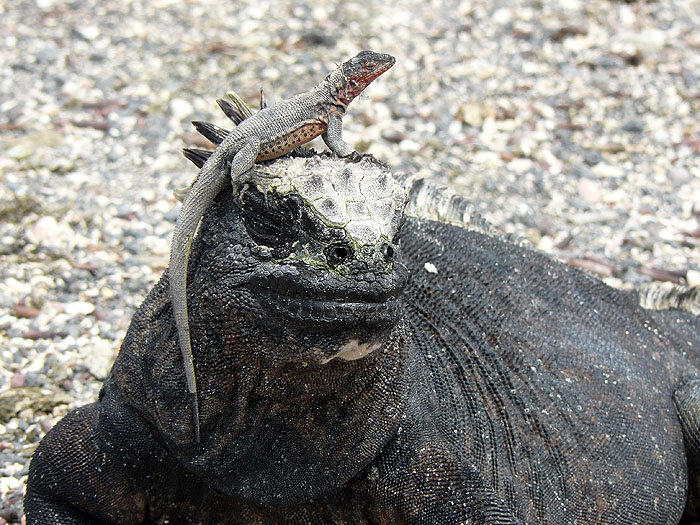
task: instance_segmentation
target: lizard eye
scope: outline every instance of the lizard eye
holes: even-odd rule
[[[289,245],[298,239],[300,212],[299,204],[294,196],[263,195],[259,190],[247,189],[241,197],[242,216],[247,232],[257,244],[275,248]]]

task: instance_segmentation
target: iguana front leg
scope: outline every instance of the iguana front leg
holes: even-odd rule
[[[503,498],[492,488],[475,467],[465,462],[456,448],[445,441],[431,424],[423,421],[409,413],[395,437],[387,445],[382,454],[382,461],[369,467],[368,489],[375,496],[364,499],[369,502],[366,512],[372,523],[398,523],[407,525],[446,524],[521,525]]]
[[[144,522],[147,513],[145,497],[134,473],[142,468],[144,461],[137,465],[131,464],[123,457],[115,455],[99,434],[100,404],[94,403],[71,412],[54,427],[41,442],[31,461],[27,493],[25,497],[24,505],[28,525],[93,525],[109,523],[135,524]],[[131,428],[123,427],[123,436],[134,433]]]
[[[222,174],[226,173],[227,155],[237,150],[231,162],[230,179],[234,188],[240,187],[245,181],[242,176],[252,167],[260,149],[260,139],[256,136],[248,136],[241,146],[234,144],[218,148],[203,166],[197,178],[187,193],[173,233],[169,271],[173,315],[176,321],[179,344],[183,360],[188,389],[193,407],[194,428],[196,441],[200,440],[198,402],[196,380],[191,345],[187,304],[187,276],[188,262],[191,244],[198,225],[203,215],[220,191],[224,189],[227,179]]]

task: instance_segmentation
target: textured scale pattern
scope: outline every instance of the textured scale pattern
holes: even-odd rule
[[[165,273],[134,316],[118,358],[97,402],[70,413],[42,440],[30,467],[26,508],[29,524],[70,523],[332,523],[383,524],[678,523],[690,498],[685,519],[692,521],[698,494],[700,323],[689,311],[641,309],[637,296],[610,288],[595,279],[531,249],[473,229],[424,219],[406,218],[394,261],[366,258],[386,271],[368,278],[367,261],[346,272],[329,272],[327,286],[340,289],[352,279],[366,284],[377,278],[387,286],[406,269],[409,280],[401,298],[401,315],[391,326],[283,322],[268,312],[258,298],[236,284],[249,269],[245,264],[268,253],[243,240],[245,211],[228,190],[221,193],[205,217],[192,251],[188,275],[192,338],[197,341],[195,359],[201,399],[202,444],[193,442],[192,420]],[[354,331],[359,342],[372,332],[382,333],[382,347],[359,360],[318,360],[318,352],[331,353]],[[328,270],[313,268],[299,274],[299,286],[310,286]],[[272,195],[268,206],[279,206]]]
[[[326,124],[322,122],[311,122],[302,125],[292,132],[287,131],[286,135],[281,139],[262,145],[260,152],[255,160],[259,162],[280,157],[291,151],[299,146],[307,143],[326,132],[327,128]]]
[[[369,160],[344,164],[328,158],[313,157],[309,158],[286,158],[267,166],[258,167],[254,176],[256,187],[265,194],[272,192],[281,195],[294,194],[299,196],[325,224],[343,229],[356,248],[389,241],[403,219],[407,196],[402,185],[395,179],[387,168]]]

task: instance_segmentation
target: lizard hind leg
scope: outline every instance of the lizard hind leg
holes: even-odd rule
[[[688,496],[684,518],[697,520],[700,516],[700,377],[693,377],[682,383],[674,392],[673,398],[681,425],[685,445],[689,478],[688,485]]]
[[[239,192],[243,186],[254,181],[254,175],[251,169],[254,165],[256,159],[260,151],[260,139],[255,136],[248,136],[245,142],[232,159],[230,167],[230,175],[232,187],[235,195]]]

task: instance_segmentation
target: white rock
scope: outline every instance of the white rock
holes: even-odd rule
[[[100,34],[100,28],[95,25],[82,25],[77,28],[77,30],[82,37],[88,40],[95,40]]]
[[[619,177],[623,175],[625,171],[620,167],[602,162],[592,167],[592,172],[596,175],[602,178],[613,177]]]
[[[51,247],[58,247],[67,244],[71,244],[75,237],[75,232],[65,224],[58,222],[53,216],[44,216],[39,219],[27,229],[27,236],[30,241],[36,244],[44,244]]]
[[[4,494],[8,493],[9,491],[13,491],[20,487],[20,480],[14,477],[0,477],[0,492]]]
[[[640,31],[633,31],[620,33],[617,38],[617,43],[624,45],[631,45],[643,53],[654,53],[659,51],[665,44],[666,40],[666,36],[664,32],[655,28],[647,28]]]
[[[439,273],[435,265],[431,262],[426,262],[424,265],[425,270],[429,273],[435,274]]]
[[[484,113],[482,105],[472,103],[468,103],[462,105],[459,110],[461,118],[465,124],[475,127],[480,127],[484,120]]]
[[[505,7],[497,10],[493,13],[492,18],[493,21],[498,24],[504,25],[508,23],[512,20],[512,16],[510,8]]]
[[[71,316],[88,315],[94,312],[95,308],[94,304],[87,302],[79,301],[68,303],[64,303],[64,309],[65,313]]]
[[[700,286],[700,271],[694,270],[688,270],[686,274],[686,279],[689,286]]]
[[[595,203],[600,201],[602,196],[602,188],[599,182],[594,180],[588,179],[581,179],[578,183],[578,192],[580,197],[586,201],[591,203]]]
[[[111,341],[100,339],[91,341],[81,348],[81,354],[83,354],[85,364],[92,375],[98,379],[102,379],[106,378],[110,370],[116,355],[116,350]]]
[[[181,98],[175,98],[170,101],[170,109],[172,113],[172,118],[177,121],[180,121],[185,119],[192,115],[194,111],[194,109],[191,103],[185,99]]]

